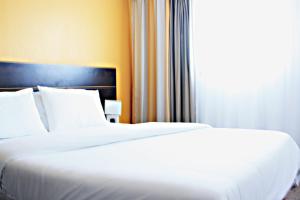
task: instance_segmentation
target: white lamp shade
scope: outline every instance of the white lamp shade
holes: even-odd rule
[[[122,106],[121,101],[113,100],[105,100],[105,114],[117,115],[121,115]]]

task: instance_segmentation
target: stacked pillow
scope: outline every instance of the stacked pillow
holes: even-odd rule
[[[84,128],[104,125],[108,123],[106,120],[100,100],[98,91],[92,91],[80,89],[60,89],[44,87],[38,87],[40,92],[34,94],[31,88],[22,90],[15,92],[0,92],[0,120],[1,124],[0,129],[0,139],[47,133],[47,130],[51,132],[58,131],[72,130],[80,128]]]
[[[49,126],[49,131],[61,131],[82,128],[105,125],[107,123],[102,106],[100,100],[98,91],[87,90],[79,89],[59,89],[46,87],[42,87],[38,86],[47,117]]]
[[[0,137],[1,139],[5,138],[20,137],[20,136],[33,135],[45,133],[47,132],[41,120],[37,109],[35,105],[33,94],[33,89],[26,89],[16,92],[0,92],[0,120],[1,124],[0,129]]]

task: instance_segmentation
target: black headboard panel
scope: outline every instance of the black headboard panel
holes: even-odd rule
[[[99,90],[101,98],[102,104],[105,99],[116,99],[116,70],[112,68],[105,68],[83,67],[66,65],[38,64],[21,63],[5,62],[0,62],[0,91],[14,91],[29,87],[36,88],[37,85],[64,88],[73,88],[92,89]]]

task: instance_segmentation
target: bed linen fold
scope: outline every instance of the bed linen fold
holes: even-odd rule
[[[218,129],[203,125],[196,127],[186,128],[154,123],[145,125],[110,127],[100,134],[95,129],[71,131],[70,133],[56,133],[58,138],[47,136],[45,140],[39,138],[21,139],[17,141],[5,142],[6,147],[0,145],[1,159],[4,172],[2,179],[3,186],[8,195],[19,200],[59,200],[140,199],[194,199],[217,200],[281,200],[289,189],[295,178],[300,165],[299,149],[294,141],[287,134],[273,131],[267,131],[232,129]],[[9,146],[14,144],[18,146],[18,150]],[[35,147],[29,146],[41,142]]]
[[[76,150],[80,149],[106,145],[119,142],[122,142],[151,137],[185,132],[197,129],[210,128],[210,126],[205,124],[198,124],[194,123],[188,124],[180,123],[176,124],[160,123],[146,123],[142,124],[131,125],[127,124],[113,124],[105,126],[81,129],[59,132],[53,132],[46,135],[30,136],[7,140],[0,145],[0,172],[9,160],[17,159],[27,155],[42,154],[47,154],[51,153]]]

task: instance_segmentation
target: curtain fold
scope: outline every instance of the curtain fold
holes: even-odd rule
[[[300,146],[300,55],[300,44],[299,40],[300,26],[299,15],[300,11],[299,0],[279,0],[275,1],[265,0],[252,0],[240,2],[233,0],[224,1],[220,0],[215,1],[199,0],[193,0],[193,42],[194,58],[197,78],[196,82],[197,92],[196,96],[197,100],[197,121],[217,127],[243,128],[277,130],[289,133]]]
[[[156,121],[189,122],[195,120],[193,105],[193,74],[192,66],[190,65],[189,46],[190,41],[189,36],[190,27],[189,14],[190,7],[189,0],[131,0],[131,11],[132,21],[131,25],[132,49],[132,122],[137,123],[151,121]]]
[[[169,71],[170,75],[170,120],[174,122],[190,122],[195,121],[195,115],[193,102],[194,96],[194,80],[193,76],[194,76],[193,70],[190,61],[190,0],[170,0],[170,51],[169,53],[170,59],[169,63],[170,67]]]
[[[157,36],[156,38],[157,28],[156,17],[157,15],[156,4],[155,0],[148,0],[147,11],[148,11],[147,20],[147,29],[148,35],[147,39],[148,45],[147,43],[148,51],[148,117],[147,115],[148,121],[156,121],[157,119],[156,110],[157,102],[156,95],[157,91],[156,88],[157,72],[156,68],[157,62],[157,53],[156,55],[157,50],[156,46],[157,42]]]
[[[157,85],[157,121],[170,121],[169,96],[169,72],[168,74],[169,68],[168,64],[169,58],[168,60],[169,29],[168,30],[169,22],[169,0],[157,0],[156,3],[157,12],[156,10],[157,34],[156,42],[157,46],[157,67],[156,65],[157,73],[157,81],[156,79]]]
[[[165,96],[165,108],[164,110],[165,114],[165,118],[164,118],[166,122],[170,122],[171,120],[171,113],[170,94],[169,96],[170,92],[170,58],[169,60],[170,54],[170,48],[169,50],[170,42],[170,1],[168,0],[166,0],[165,18],[166,22],[165,29],[165,47],[166,45],[165,52],[165,57],[166,55],[165,63],[165,70],[164,68],[165,75],[165,94],[168,94],[166,95]]]
[[[132,122],[137,123],[157,120],[157,30],[157,0],[131,0],[131,15],[132,21],[131,25],[132,35],[132,84]]]
[[[137,122],[144,122],[147,118],[147,105],[148,99],[147,84],[148,80],[147,71],[148,66],[147,59],[147,43],[145,42],[147,37],[147,22],[146,18],[147,14],[147,3],[143,0],[134,0],[130,3],[132,8],[131,10],[132,24],[131,22],[132,28],[132,63],[132,122],[136,123]]]

